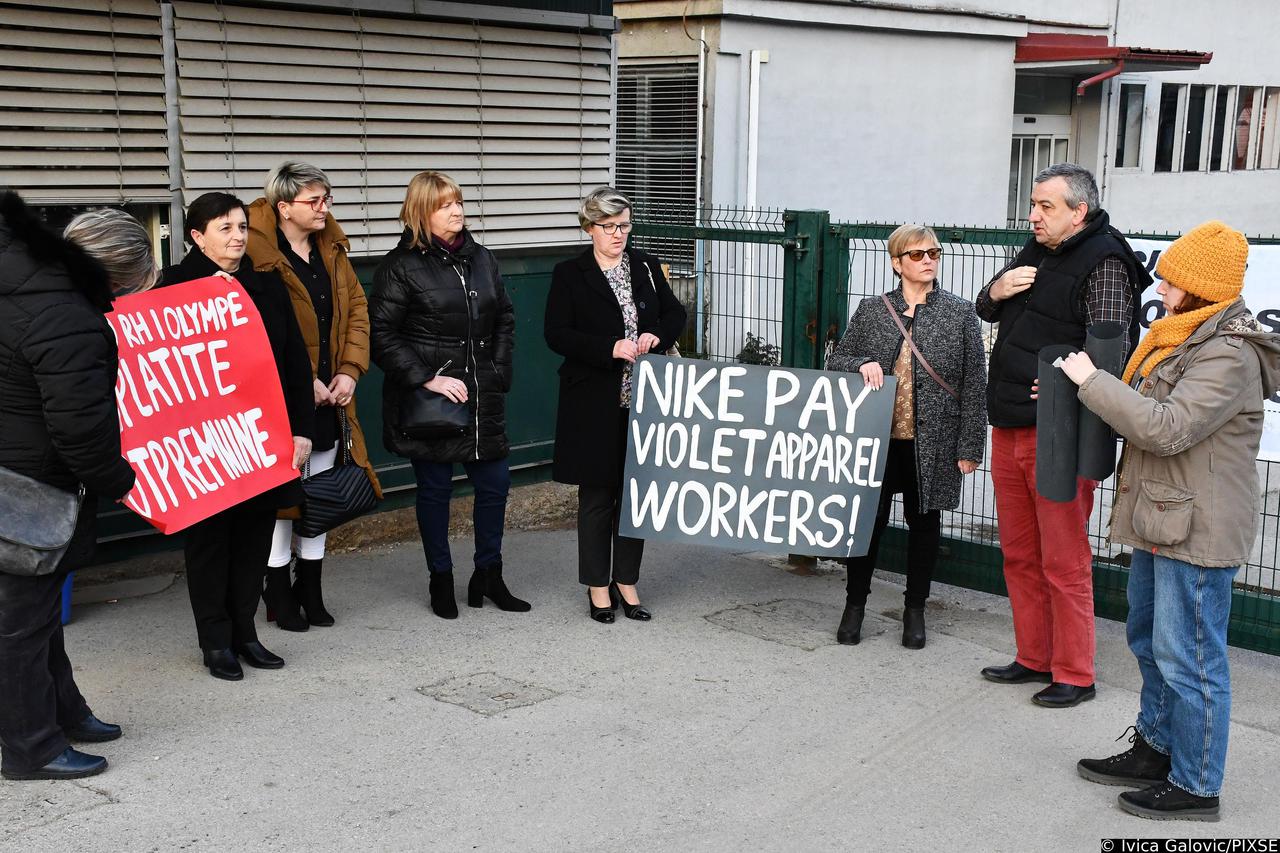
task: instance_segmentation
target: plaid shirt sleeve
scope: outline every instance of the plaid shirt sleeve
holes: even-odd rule
[[[1129,348],[1128,329],[1135,312],[1135,297],[1130,283],[1127,269],[1120,259],[1113,257],[1106,259],[1091,272],[1081,293],[1081,309],[1089,326],[1103,322],[1117,322],[1124,328],[1125,352]]]
[[[990,290],[994,283],[1016,263],[1016,257],[998,271],[976,297],[975,302],[975,309],[978,317],[989,323],[998,322],[1001,311],[1001,304],[990,296]]]

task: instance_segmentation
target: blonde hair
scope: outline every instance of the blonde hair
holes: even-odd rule
[[[412,234],[412,247],[424,248],[430,245],[431,235],[429,224],[430,216],[446,204],[454,201],[463,202],[463,195],[459,185],[443,172],[425,171],[417,174],[410,180],[399,216],[400,221]]]
[[[142,224],[132,216],[118,209],[104,208],[80,213],[64,229],[64,237],[77,245],[101,264],[108,274],[111,290],[116,293],[144,292],[154,286],[158,277],[158,270],[150,236]]]
[[[903,224],[890,234],[887,244],[887,251],[891,258],[895,258],[901,255],[908,245],[925,240],[931,240],[937,247],[941,245],[935,232],[929,227],[916,224]]]
[[[269,172],[264,187],[264,196],[274,211],[279,201],[292,202],[303,189],[316,184],[323,185],[325,193],[330,193],[332,189],[328,176],[316,166],[300,161],[285,161]]]

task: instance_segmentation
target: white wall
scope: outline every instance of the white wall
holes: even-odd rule
[[[1014,79],[1012,39],[944,35],[922,31],[816,28],[725,19],[717,55],[712,176],[713,201],[720,204],[745,203],[749,55],[752,49],[768,49],[770,59],[761,72],[758,197],[761,204],[829,209],[835,219],[1000,225],[1004,223]]]

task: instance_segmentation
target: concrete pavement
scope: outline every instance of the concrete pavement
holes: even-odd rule
[[[451,623],[427,611],[425,567],[416,542],[331,557],[326,564],[326,597],[339,625],[292,635],[262,624],[262,641],[289,661],[282,672],[248,671],[240,684],[215,681],[201,668],[183,582],[143,597],[78,608],[67,641],[81,686],[98,716],[125,726],[126,738],[99,748],[112,762],[106,774],[76,783],[0,783],[0,851],[477,850],[545,851],[1096,850],[1106,837],[1251,837],[1280,835],[1280,659],[1232,649],[1234,708],[1222,823],[1147,822],[1124,814],[1114,804],[1118,789],[1085,782],[1073,772],[1078,757],[1109,755],[1136,712],[1138,673],[1117,623],[1099,621],[1098,699],[1067,711],[1036,708],[1029,700],[1038,685],[996,686],[980,679],[979,668],[1012,659],[1012,628],[1006,599],[935,585],[925,651],[900,647],[901,586],[877,579],[861,646],[844,648],[833,641],[843,599],[843,573],[794,574],[775,558],[651,542],[640,585],[654,622],[593,623],[577,580],[574,532],[508,533],[506,574],[514,591],[534,603],[528,615],[467,608]],[[454,540],[459,565],[471,543]],[[458,573],[460,600],[468,573]]]

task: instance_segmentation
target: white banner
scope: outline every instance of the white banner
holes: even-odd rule
[[[1280,246],[1270,245],[1256,246],[1250,245],[1243,295],[1248,308],[1262,325],[1271,332],[1280,332]],[[1144,334],[1150,323],[1163,315],[1164,311],[1161,299],[1155,288],[1159,281],[1154,269],[1159,255],[1170,243],[1166,241],[1130,239],[1130,244],[1156,280],[1143,295],[1139,316]],[[1280,462],[1280,392],[1265,401],[1264,406],[1266,414],[1258,459]]]

